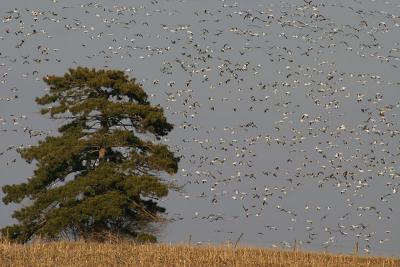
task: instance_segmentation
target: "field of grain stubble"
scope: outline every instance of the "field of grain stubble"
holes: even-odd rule
[[[97,243],[69,242],[38,243],[27,245],[18,245],[2,242],[0,246],[0,266],[277,266],[287,267],[320,266],[328,267],[339,266],[400,266],[400,259],[392,258],[357,256],[308,252],[300,251],[274,250],[261,248],[241,247],[235,248],[229,245],[221,246],[198,246],[157,244],[139,245],[121,242],[113,244]]]

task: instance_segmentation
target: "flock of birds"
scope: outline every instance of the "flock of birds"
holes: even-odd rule
[[[233,240],[243,232],[241,242],[274,247],[291,247],[294,243],[305,248],[350,251],[356,242],[365,253],[399,253],[400,238],[395,221],[399,219],[400,159],[400,112],[399,75],[400,57],[400,4],[375,0],[320,1],[198,1],[192,0],[112,1],[104,0],[96,2],[41,0],[31,8],[17,0],[1,15],[0,32],[0,151],[1,184],[14,183],[29,167],[17,156],[16,149],[32,144],[50,134],[56,134],[57,123],[42,118],[33,102],[34,97],[46,92],[41,77],[50,74],[62,74],[70,67],[82,66],[122,69],[142,83],[152,102],[161,105],[175,128],[163,141],[181,158],[179,174],[171,178],[179,185],[184,185],[184,191],[171,193],[162,203],[174,220],[162,234],[165,241],[181,241],[189,235],[195,242],[218,242]]]

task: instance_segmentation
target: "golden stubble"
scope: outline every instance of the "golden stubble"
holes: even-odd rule
[[[352,267],[377,266],[394,267],[400,266],[400,259],[394,258],[374,257],[334,254],[302,251],[284,250],[249,247],[235,247],[231,245],[212,245],[196,246],[190,245],[146,244],[142,245],[125,242],[103,243],[81,242],[38,242],[27,245],[12,244],[4,241],[0,243],[0,266],[103,266],[166,266],[170,267],[177,266],[204,266],[208,267],[215,266],[225,266],[229,267],[242,266],[306,267],[334,267],[341,266]]]

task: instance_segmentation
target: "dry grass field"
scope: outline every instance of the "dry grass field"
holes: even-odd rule
[[[331,267],[343,266],[347,267],[358,266],[376,266],[389,267],[400,266],[400,259],[372,257],[361,257],[297,251],[274,250],[261,248],[253,248],[226,246],[204,246],[170,245],[160,244],[138,245],[120,242],[116,244],[71,242],[37,243],[29,245],[13,245],[6,242],[0,242],[0,266],[99,266],[191,266],[230,266],[266,266],[299,267],[312,266]]]

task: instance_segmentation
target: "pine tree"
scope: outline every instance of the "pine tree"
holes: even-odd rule
[[[145,92],[142,87],[119,70],[99,70],[80,67],[70,70],[63,76],[46,76],[43,80],[49,87],[49,93],[36,99],[37,104],[42,105],[42,114],[49,114],[50,118],[67,120],[60,128],[58,136],[50,136],[36,145],[19,151],[20,155],[29,163],[36,162],[36,168],[33,175],[25,183],[4,186],[4,204],[19,203],[25,199],[29,199],[31,204],[14,212],[13,216],[19,223],[1,229],[2,235],[18,242],[25,243],[37,237],[53,240],[69,237],[102,240],[105,232],[131,238],[155,240],[150,230],[152,223],[158,220],[165,209],[159,206],[157,200],[167,195],[171,185],[159,177],[164,173],[173,174],[177,172],[178,160],[166,145],[153,142],[150,137],[155,136],[158,140],[172,130],[173,126],[167,122],[161,107],[150,105]]]

